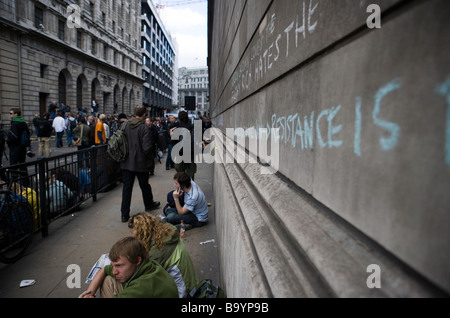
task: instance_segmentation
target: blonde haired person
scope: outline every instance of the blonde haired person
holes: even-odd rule
[[[157,261],[174,279],[177,285],[180,298],[185,297],[190,290],[197,285],[198,279],[192,261],[180,236],[178,229],[171,224],[162,222],[160,219],[146,212],[141,212],[130,218],[128,225],[133,235],[142,242],[149,253],[149,259]]]

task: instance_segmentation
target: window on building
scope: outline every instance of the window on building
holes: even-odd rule
[[[43,25],[43,16],[44,14],[43,9],[39,8],[40,7],[35,6],[35,26],[36,28],[40,28],[40,25]]]
[[[48,65],[42,64],[40,64],[40,77],[42,78],[46,78],[48,73]]]
[[[104,60],[108,60],[107,55],[108,50],[108,46],[106,45],[104,45],[103,50],[103,58]]]
[[[58,20],[58,38],[63,41],[64,41],[65,35],[65,22],[61,20]]]
[[[95,21],[95,4],[92,2],[90,2],[90,12],[92,21]]]
[[[81,31],[77,31],[77,48],[81,49],[81,45],[82,41],[81,42],[82,36]]]
[[[91,41],[91,53],[92,55],[96,55],[96,42],[94,38],[92,38]]]

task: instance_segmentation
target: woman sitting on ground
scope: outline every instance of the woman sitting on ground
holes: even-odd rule
[[[141,212],[130,218],[128,225],[133,235],[141,241],[149,252],[149,259],[157,261],[174,279],[178,288],[180,298],[184,297],[191,289],[197,285],[198,279],[192,262],[177,228],[169,223],[165,223],[149,213]]]

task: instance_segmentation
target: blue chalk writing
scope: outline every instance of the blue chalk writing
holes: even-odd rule
[[[267,131],[265,135],[267,141],[275,128],[279,133],[274,138],[295,149],[299,143],[302,150],[309,149],[314,149],[314,142],[317,138],[318,147],[331,149],[340,147],[344,144],[344,140],[339,140],[338,135],[343,129],[343,124],[338,124],[339,116],[342,106],[338,106],[321,110],[316,118],[314,110],[308,114],[301,114],[297,113],[279,117],[277,114],[273,114],[270,121],[266,123],[266,129],[263,129],[261,124],[258,123],[253,127],[255,131],[251,134],[245,136],[258,139],[263,137],[262,130]],[[383,129],[383,134],[379,139],[380,149],[383,151],[391,151],[398,145],[401,133],[401,127],[396,123],[385,120],[382,115],[382,106],[387,107],[388,103],[387,96],[391,93],[400,89],[403,85],[403,80],[400,78],[396,78],[380,88],[374,96],[374,105],[371,113],[374,125]],[[436,87],[435,93],[444,96],[446,103],[446,107],[445,152],[445,161],[446,165],[450,165],[450,75],[444,82]],[[358,95],[355,99],[355,108],[353,144],[353,151],[356,156],[361,157],[364,140],[362,139],[363,113],[362,97]]]
[[[313,144],[314,116],[314,111],[313,111],[310,116],[310,121],[308,125],[307,116],[304,117],[304,134],[305,148],[308,148],[313,149]]]
[[[319,121],[320,123],[321,118],[325,116],[328,116],[329,110],[330,109],[326,109],[322,111],[317,118],[316,123],[316,129],[317,137],[320,147],[322,148],[326,147],[327,143],[324,142],[321,135]]]
[[[341,146],[343,142],[340,140],[332,140],[332,135],[334,135],[338,133],[342,130],[342,125],[335,126],[334,127],[332,122],[335,117],[341,109],[341,105],[340,105],[335,108],[333,106],[330,111],[327,118],[328,122],[328,144],[329,148],[337,147]]]
[[[400,79],[395,79],[389,83],[381,88],[375,95],[375,103],[373,113],[373,120],[376,125],[388,130],[392,135],[388,138],[380,138],[380,142],[382,150],[388,151],[394,148],[397,144],[399,139],[400,133],[400,128],[397,124],[385,121],[377,117],[380,115],[381,107],[381,102],[384,97],[388,94],[400,88],[402,84]]]
[[[361,97],[357,97],[356,99],[355,114],[355,126],[354,147],[354,152],[357,156],[361,157],[361,131],[362,121],[361,108],[362,104]]]
[[[322,111],[317,118],[316,125],[317,139],[318,137],[319,145],[323,148],[327,146],[330,148],[337,147],[341,146],[343,142],[340,140],[332,140],[332,136],[337,133],[341,131],[343,125],[333,126],[333,120],[341,108],[341,104],[339,106],[328,109]],[[326,118],[328,123],[327,142],[324,142],[320,131],[320,127],[319,123],[322,117],[326,116]]]
[[[446,81],[442,84],[438,86],[437,90],[437,93],[446,97],[447,106],[446,119],[446,130],[445,135],[446,133],[445,144],[445,161],[447,165],[450,165],[450,77],[448,77]]]

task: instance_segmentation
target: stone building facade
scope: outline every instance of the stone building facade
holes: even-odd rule
[[[132,113],[136,105],[142,103],[142,64],[140,48],[140,24],[141,8],[140,1],[124,0],[99,1],[79,0],[0,0],[0,107],[2,123],[9,121],[8,111],[12,107],[18,107],[22,109],[25,120],[30,121],[36,113],[47,112],[49,103],[56,101],[70,106],[72,111],[91,108],[92,100],[96,100],[99,106],[98,112],[112,114],[116,103],[118,112]]]
[[[185,96],[191,96],[195,97],[196,103],[196,112],[198,112],[202,115],[207,115],[209,111],[209,84],[208,67],[193,68],[189,68],[183,67],[179,68],[178,77],[179,105],[184,107],[185,100]]]

